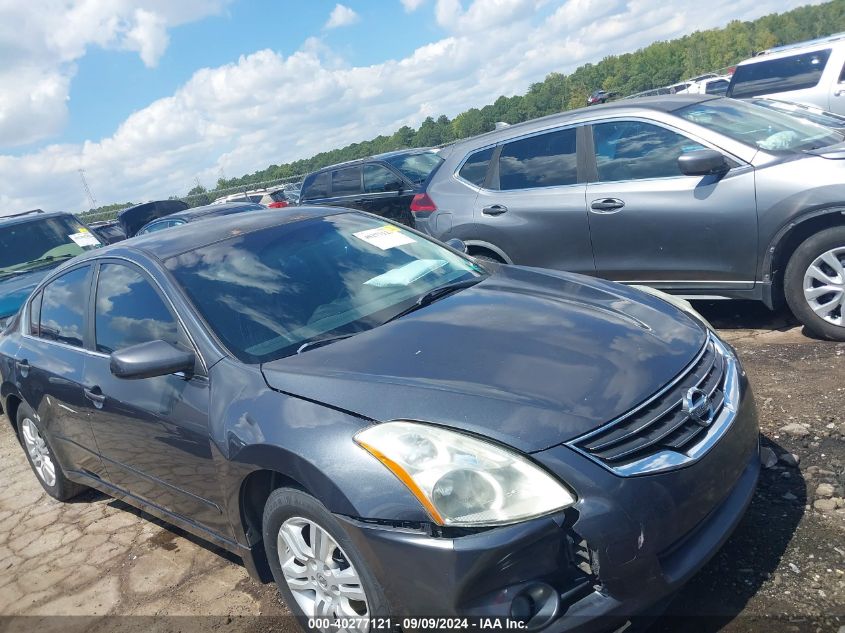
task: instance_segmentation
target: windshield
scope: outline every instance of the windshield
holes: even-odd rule
[[[442,158],[434,152],[424,152],[422,153],[399,155],[386,158],[384,161],[397,169],[407,178],[412,182],[416,184],[420,184],[426,180],[429,176],[440,164],[444,162]]]
[[[382,325],[430,290],[449,283],[483,275],[482,267],[420,236],[380,220],[352,212],[283,224],[240,236],[176,256],[165,262],[213,331],[233,354],[247,364],[266,362],[296,353],[304,343],[330,336],[352,334]]]
[[[47,263],[71,258],[93,248],[101,246],[101,242],[77,220],[71,216],[57,216],[23,222],[14,222],[4,226],[0,224],[0,276],[34,268]]]
[[[696,104],[678,109],[673,113],[687,120],[751,146],[774,153],[785,152],[793,152],[814,149],[839,143],[845,140],[845,136],[828,128],[776,111],[733,99],[720,99]]]

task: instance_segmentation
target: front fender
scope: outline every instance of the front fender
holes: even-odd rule
[[[297,483],[334,513],[364,519],[423,522],[429,520],[420,504],[407,488],[378,461],[352,441],[354,434],[374,421],[268,388],[259,369],[225,359],[211,368],[210,436],[220,458],[221,480],[232,525],[238,525],[241,519],[239,503],[241,487],[246,477],[258,470],[273,471]]]

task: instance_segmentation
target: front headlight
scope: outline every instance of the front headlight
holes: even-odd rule
[[[457,432],[424,424],[400,421],[393,421],[370,427],[358,433],[354,438],[357,443],[379,460],[405,484],[421,503],[435,523],[446,526],[485,526],[507,524],[543,515],[568,507],[576,501],[574,495],[558,481],[525,458],[500,446]]]

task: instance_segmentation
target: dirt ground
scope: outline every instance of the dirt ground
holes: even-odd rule
[[[653,627],[654,631],[829,631],[845,633],[845,366],[845,344],[820,341],[807,336],[787,315],[773,315],[754,303],[718,302],[695,305],[738,350],[749,374],[760,409],[764,445],[773,452],[749,512],[725,547],[680,593]],[[108,497],[91,491],[68,505],[55,502],[42,492],[5,420],[0,420],[0,617],[0,631],[47,630],[172,630],[269,631],[292,628],[285,611],[272,585],[261,585],[251,580],[237,558]],[[149,618],[166,615],[183,618]],[[38,617],[61,615],[75,618]]]

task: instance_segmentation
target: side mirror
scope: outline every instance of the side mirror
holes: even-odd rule
[[[189,374],[194,371],[196,360],[195,353],[182,350],[171,344],[161,340],[157,340],[132,346],[112,353],[110,357],[110,370],[116,377],[126,379],[140,379],[166,375],[182,372]]]
[[[730,168],[725,156],[719,152],[711,149],[703,149],[684,153],[678,159],[678,165],[680,170],[684,175],[695,176],[715,175],[727,172]]]
[[[468,251],[467,245],[461,240],[457,238],[452,238],[445,242],[445,244],[453,249],[466,254]]]

